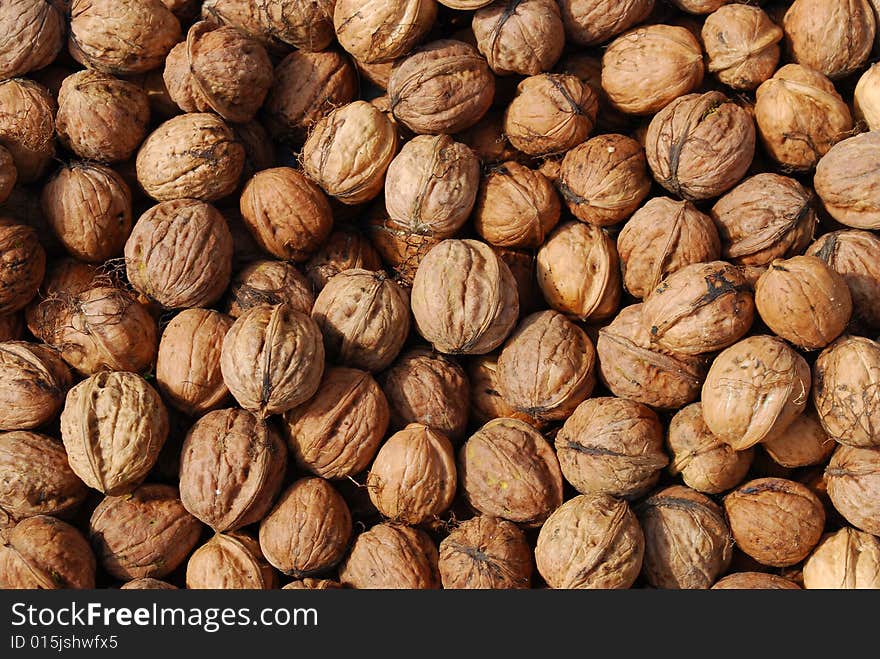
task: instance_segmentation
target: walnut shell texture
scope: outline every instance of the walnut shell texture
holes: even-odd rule
[[[829,149],[818,162],[814,182],[815,188],[826,210],[840,223],[859,229],[880,229],[880,164],[876,152],[880,139],[880,133],[868,132],[844,140]]]
[[[827,461],[837,445],[825,432],[814,410],[809,409],[794,420],[782,433],[771,439],[763,440],[762,446],[770,457],[778,464],[787,468],[795,468],[823,464]]]
[[[564,25],[566,39],[580,46],[595,46],[606,42],[644,20],[650,15],[655,5],[654,0],[561,0],[559,4]]]
[[[804,585],[806,589],[880,589],[880,539],[870,534],[847,527],[823,538],[806,561],[803,569]]]
[[[499,76],[514,73],[524,75],[536,75],[552,68],[561,55],[565,42],[564,28],[558,4],[553,0],[500,0],[475,12],[472,22],[472,27],[479,51],[487,60],[493,71]]]
[[[63,46],[66,29],[65,13],[67,4],[59,0],[52,0],[48,2],[36,2],[32,0],[9,0],[0,9],[0,42],[4,42],[4,48],[0,58],[0,79],[18,77],[47,66],[54,60]]]
[[[844,445],[837,448],[825,470],[825,475],[828,494],[834,507],[850,524],[863,531],[880,537],[880,499],[877,494],[880,490],[880,450],[873,448],[858,448]]]
[[[40,177],[46,170],[55,153],[54,130],[55,102],[48,90],[37,83],[23,78],[14,78],[0,81],[0,145],[7,149],[12,156],[17,172],[18,183],[31,183]]]
[[[300,2],[296,0],[259,0],[257,4],[259,11],[259,21],[269,34],[280,41],[305,51],[321,51],[330,46],[334,38],[333,19],[335,0],[317,0],[310,2]]]
[[[76,528],[53,517],[38,515],[24,520],[12,528],[10,532],[0,537],[0,589],[52,590],[57,589],[93,589],[95,584],[96,560],[91,548],[86,540]]]
[[[268,590],[275,588],[277,580],[276,573],[263,557],[257,541],[244,533],[216,534],[190,556],[186,569],[186,584],[188,589],[263,589]]]
[[[728,575],[721,579],[712,586],[712,590],[722,590],[726,589],[739,590],[756,590],[761,589],[784,590],[788,589],[792,591],[801,587],[792,581],[777,575],[758,572],[739,572]]]
[[[366,63],[378,63],[390,61],[407,54],[427,33],[437,16],[437,3],[433,0],[393,0],[389,1],[369,0],[336,0],[333,15],[335,32],[341,46],[355,58]]]
[[[0,313],[7,314],[23,309],[36,295],[45,271],[46,263],[46,254],[38,239],[37,232],[32,228],[0,217]]]
[[[424,531],[410,527],[387,523],[374,526],[356,538],[348,556],[340,567],[340,580],[343,585],[359,589],[438,589],[440,585],[440,576],[438,567],[439,555],[437,547]]]
[[[523,532],[512,522],[488,516],[479,516],[463,522],[440,543],[439,571],[444,589],[520,589],[529,587],[533,570],[532,554]]]
[[[298,311],[309,314],[314,303],[314,294],[309,280],[291,262],[276,260],[258,260],[247,265],[236,273],[231,284],[227,301],[227,312],[231,317],[236,318],[249,309],[260,304],[285,304]]]
[[[319,293],[333,277],[346,270],[355,269],[374,271],[381,270],[383,266],[381,257],[364,234],[357,230],[345,228],[340,228],[333,231],[324,244],[313,254],[304,267],[305,273],[312,288]]]
[[[761,8],[742,4],[725,4],[707,17],[701,31],[702,40],[709,58],[708,70],[717,76],[719,81],[736,90],[752,90],[771,77],[777,68],[780,56],[779,42],[783,39],[783,29],[775,24]]]
[[[24,430],[36,428],[54,419],[63,405],[65,395],[72,382],[70,370],[57,352],[47,346],[19,341],[0,342],[0,430]]]

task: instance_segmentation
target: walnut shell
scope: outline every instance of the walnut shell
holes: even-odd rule
[[[560,0],[559,4],[564,25],[566,39],[580,46],[595,46],[606,42],[644,20],[651,14],[655,4],[654,0]]]
[[[307,401],[318,389],[324,369],[324,348],[320,329],[309,316],[284,304],[273,306],[261,305],[248,310],[237,319],[225,336],[221,353],[221,369],[224,381],[232,394],[243,408],[263,417],[283,412]]]
[[[17,171],[13,157],[9,150],[0,144],[0,204],[5,203],[10,196],[17,181]]]
[[[169,485],[145,484],[125,496],[107,496],[97,507],[92,514],[89,526],[91,540],[99,560],[107,573],[120,580],[166,576],[182,564],[198,541],[202,524],[185,510],[180,501],[177,489]]]
[[[382,260],[378,253],[366,237],[358,230],[346,228],[341,228],[333,231],[325,243],[312,256],[304,267],[308,282],[315,291],[320,292],[333,277],[346,270],[355,269],[378,271],[382,269]]]
[[[632,216],[618,235],[617,246],[620,257],[624,286],[634,297],[641,298],[647,296],[665,277],[687,265],[718,260],[721,255],[721,244],[717,230],[711,219],[688,201],[679,201],[664,197],[656,197],[651,199]]]
[[[124,75],[147,72],[161,65],[171,48],[179,41],[181,34],[180,23],[171,11],[159,0],[72,0],[70,6],[70,23],[69,50],[74,59],[88,68],[116,75]]]
[[[369,0],[365,2],[358,0],[336,0],[333,17],[336,36],[341,46],[358,60],[368,63],[378,63],[390,61],[407,54],[427,33],[434,23],[437,13],[437,3],[433,0],[399,0],[387,1]]]
[[[514,409],[508,402],[503,399],[498,390],[497,361],[498,357],[497,353],[479,356],[470,359],[468,366],[468,378],[470,385],[470,395],[471,417],[478,424],[483,425],[496,418],[512,418],[521,420],[536,428],[542,427],[542,423],[528,415]]]
[[[422,259],[413,281],[411,304],[417,330],[439,352],[450,354],[485,354],[498,347],[514,327],[519,313],[518,295],[515,281],[507,265],[484,243],[474,240],[458,240],[448,239],[438,244]]]
[[[0,40],[4,45],[3,51],[0,55],[0,79],[18,77],[43,68],[50,64],[55,60],[63,45],[66,28],[66,2],[59,0],[42,1],[38,0],[11,0],[0,7]]]
[[[398,225],[389,219],[383,203],[377,203],[368,215],[366,230],[370,241],[384,263],[392,272],[401,285],[411,287],[419,265],[428,252],[442,240],[433,236],[415,233]]]
[[[46,254],[38,239],[37,233],[32,227],[16,223],[0,216],[0,314],[9,314],[24,308],[36,295],[45,272]]]
[[[37,83],[23,78],[15,78],[0,81],[0,143],[12,156],[17,173],[17,182],[22,183],[30,183],[36,181],[46,170],[55,153],[55,124],[54,119],[56,104],[48,90]]]
[[[844,140],[833,147],[819,160],[814,181],[816,191],[830,215],[842,224],[859,229],[880,229],[880,161],[875,153],[880,143],[880,133],[869,132]]]
[[[413,423],[391,436],[380,448],[370,469],[366,484],[371,501],[381,513],[392,521],[413,525],[421,524],[437,517],[449,508],[455,495],[457,481],[455,461],[452,445],[445,436],[421,424]]]
[[[485,57],[496,75],[514,74],[535,75],[551,69],[560,57],[565,43],[564,28],[558,4],[553,0],[500,0],[475,12],[472,21],[472,27],[480,53]]]
[[[537,430],[519,419],[500,418],[488,422],[473,434],[460,449],[458,457],[458,475],[462,493],[471,507],[483,514],[499,517],[530,527],[540,526],[563,501],[563,482],[558,460],[551,446]]]
[[[765,440],[761,444],[769,456],[778,464],[787,468],[795,468],[822,464],[826,463],[837,445],[825,432],[815,411],[811,409],[796,418],[782,433],[771,439]]]
[[[321,51],[330,46],[334,39],[333,16],[335,0],[315,0],[308,2],[301,2],[297,0],[261,0],[257,3],[259,21],[265,31],[276,39],[304,51]]]
[[[347,505],[342,497],[326,480],[319,478],[304,478],[297,481],[282,494],[272,510],[261,523],[259,529],[259,543],[265,558],[277,569],[287,575],[300,579],[330,569],[342,559],[347,548],[352,532],[352,519]]]
[[[57,352],[47,346],[19,341],[0,342],[0,430],[23,430],[36,428],[54,419],[63,405],[65,395],[72,382],[71,372]]]
[[[557,227],[539,250],[536,259],[538,283],[545,300],[550,307],[573,318],[584,321],[599,321],[613,316],[618,308],[622,291],[620,280],[619,258],[614,242],[602,228],[579,222],[568,222]]]
[[[860,77],[854,91],[853,106],[856,119],[866,126],[869,131],[875,131],[880,129],[880,67],[873,63]]]
[[[615,39],[606,49],[602,61],[602,85],[613,105],[627,114],[646,115],[655,113],[677,98],[693,91],[702,83],[704,72],[703,56],[700,43],[694,35],[684,27],[657,24],[635,29]]]
[[[344,367],[330,367],[325,370],[321,384],[317,392],[308,402],[285,413],[283,426],[291,452],[299,466],[304,470],[327,479],[341,479],[360,473],[371,463],[388,428],[390,415],[388,402],[380,387],[368,372]]]
[[[788,590],[800,589],[800,586],[789,580],[776,575],[758,572],[741,572],[728,575],[721,579],[712,586],[712,590],[722,590],[727,589],[740,590],[775,589]]]
[[[517,161],[525,157],[511,146],[504,134],[503,123],[503,112],[499,110],[490,110],[479,122],[456,135],[456,139],[469,146],[479,158],[484,165],[493,164],[509,161]]]
[[[504,119],[505,136],[516,149],[533,156],[546,156],[565,152],[582,143],[594,129],[598,110],[598,98],[591,88],[575,76],[564,74],[544,74],[527,77],[518,85],[516,95],[507,108]]]
[[[508,521],[488,516],[479,516],[463,522],[450,533],[440,544],[439,572],[444,589],[523,589],[529,587],[533,570],[532,554],[524,533],[514,524]]]
[[[755,290],[755,303],[761,318],[774,333],[798,346],[808,349],[817,349],[825,347],[841,334],[849,322],[852,311],[852,299],[845,279],[826,265],[824,261],[815,256],[796,256],[786,260],[775,260],[758,280]]]
[[[162,580],[151,578],[142,578],[140,579],[135,579],[127,582],[120,587],[120,590],[175,590],[179,588]]]
[[[395,118],[414,132],[421,134],[456,133],[475,125],[487,112],[493,101],[495,90],[495,80],[487,63],[472,46],[463,42],[444,39],[427,44],[396,64],[389,80],[387,89]]]
[[[571,213],[580,220],[600,226],[609,226],[624,220],[636,210],[648,194],[651,186],[644,149],[637,141],[623,135],[610,134],[598,136],[570,150],[563,159],[557,182],[557,186]]]
[[[706,494],[719,494],[735,487],[743,481],[751,466],[754,455],[753,449],[737,451],[713,435],[706,425],[703,417],[702,406],[699,402],[684,407],[672,417],[667,436],[667,447],[672,456],[672,461],[668,469],[673,476],[681,475],[684,481],[689,487]]]
[[[58,324],[58,319],[72,299],[95,285],[98,279],[106,279],[98,273],[96,266],[67,257],[53,261],[48,267],[38,293],[25,309],[24,315],[28,330],[37,338],[48,343],[52,342],[51,332]]]
[[[742,4],[726,4],[707,17],[701,31],[702,40],[708,56],[708,70],[716,75],[719,81],[733,89],[746,91],[755,89],[763,82],[771,77],[777,68],[780,56],[779,42],[783,39],[783,30],[773,22],[761,8]]]
[[[141,146],[136,159],[137,180],[147,194],[158,201],[192,198],[204,201],[211,201],[223,198],[235,190],[244,166],[245,154],[244,147],[238,142],[232,129],[216,115],[205,113],[188,113],[171,118],[162,124],[148,136]]]
[[[880,457],[880,450],[873,448],[857,448],[843,445],[837,448],[825,471],[828,494],[835,509],[851,524],[861,530],[876,535],[880,535]]]
[[[348,556],[340,567],[340,580],[343,585],[359,589],[437,589],[441,586],[438,566],[439,556],[437,548],[427,534],[421,530],[390,523],[382,523],[359,535],[355,540]]]
[[[286,261],[266,260],[259,260],[249,264],[237,272],[231,284],[227,304],[227,314],[236,319],[249,309],[262,304],[274,305],[285,304],[291,308],[309,314],[315,301],[311,283],[293,264]]]
[[[795,564],[807,557],[821,537],[825,521],[825,513],[822,504],[812,491],[799,483],[781,478],[763,478],[747,482],[729,494],[724,499],[724,506],[734,539],[742,551],[762,564],[777,567],[783,567]]]
[[[563,504],[547,519],[538,536],[535,556],[538,571],[552,589],[626,589],[634,583],[641,570],[645,546],[644,537],[636,517],[626,502],[607,495],[579,495]]]
[[[269,590],[274,589],[278,583],[276,573],[263,557],[258,542],[246,533],[221,533],[214,536],[191,555],[186,566],[186,589],[243,589],[252,590],[256,589]]]
[[[823,538],[806,561],[803,568],[804,588],[811,589],[880,589],[880,539],[870,534],[847,527]]]
[[[7,534],[0,535],[0,589],[94,589],[96,565],[95,557],[87,541],[73,526],[49,516],[39,515],[24,520],[11,529]]]
[[[315,590],[338,589],[344,588],[339,582],[328,579],[306,578],[305,579],[297,580],[291,582],[282,587],[282,589],[289,590]]]
[[[109,74],[88,70],[77,72],[65,78],[58,95],[58,110],[56,121],[58,136],[61,142],[81,158],[103,162],[118,162],[128,160],[144,139],[150,117],[150,105],[147,93],[135,84],[115,78]]]
[[[737,268],[723,261],[689,265],[670,275],[644,300],[643,317],[655,341],[666,349],[689,355],[695,355],[717,351],[732,345],[748,332],[753,322],[755,305],[750,286]]]
[[[836,91],[832,82],[817,71],[795,64],[789,64],[782,67],[757,89],[754,111],[760,137],[765,149],[772,159],[787,169],[796,170],[808,170],[815,166],[821,157],[836,143],[848,135],[854,125],[848,106]]]
[[[134,373],[122,372],[101,372],[79,383],[68,392],[61,418],[61,434],[71,467],[76,474],[89,486],[111,496],[125,495],[135,489],[153,467],[168,436],[169,426],[167,411],[158,394],[144,379]]]
[[[236,28],[245,35],[260,42],[273,53],[284,53],[289,49],[272,34],[272,28],[263,17],[264,3],[271,0],[261,0],[259,4],[253,0],[203,0],[200,17],[216,25],[229,25]]]

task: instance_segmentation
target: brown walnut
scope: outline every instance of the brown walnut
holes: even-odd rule
[[[564,25],[566,39],[580,46],[595,46],[606,42],[644,20],[651,14],[655,5],[654,0],[560,0],[559,4]]]
[[[0,80],[21,76],[48,66],[55,60],[63,45],[66,28],[65,12],[67,8],[65,0],[9,0],[0,7],[0,40],[4,45],[0,58]]]
[[[39,515],[25,519],[8,532],[0,535],[0,589],[52,590],[57,589],[93,589],[95,584],[96,560],[91,548],[86,540],[76,528],[51,516]]]
[[[186,589],[253,589],[271,590],[277,586],[277,575],[263,557],[257,541],[249,535],[240,533],[222,533],[214,536],[191,555],[186,568]]]
[[[62,407],[67,390],[74,383],[70,371],[57,352],[48,346],[20,341],[0,342],[0,430],[24,430],[36,428],[54,419]]]
[[[783,39],[783,30],[770,20],[769,16],[759,7],[740,4],[726,4],[706,18],[701,33],[703,44],[709,57],[708,70],[716,75],[719,81],[736,90],[752,90],[771,77],[777,68],[780,56],[779,42]]]
[[[262,304],[274,305],[285,304],[298,311],[309,314],[314,303],[314,293],[309,280],[290,262],[277,260],[258,260],[247,265],[236,273],[230,286],[227,304],[227,312],[232,318],[237,318],[249,309]]]
[[[439,556],[437,547],[425,532],[414,528],[388,523],[382,523],[359,535],[355,540],[347,557],[340,567],[339,575],[342,585],[359,589],[437,589],[441,586],[438,566]]]
[[[358,60],[368,63],[378,63],[390,61],[407,54],[431,29],[437,14],[437,3],[433,0],[336,0],[333,15],[333,20],[336,36],[341,46]]]
[[[880,589],[880,539],[873,535],[847,527],[823,538],[806,561],[803,568],[804,588],[809,589]]]
[[[843,445],[837,448],[825,471],[828,495],[835,509],[851,524],[861,530],[876,536],[880,535],[880,450],[873,448],[857,448]]]
[[[439,572],[444,589],[521,589],[529,587],[533,570],[532,554],[524,533],[512,522],[488,516],[478,516],[459,524],[440,544]]]
[[[815,189],[825,208],[838,222],[859,229],[880,229],[880,159],[876,154],[880,140],[880,133],[868,132],[839,142],[823,155],[817,166],[814,181]]]
[[[37,83],[23,78],[13,78],[0,81],[0,145],[11,154],[17,174],[17,182],[22,183],[32,183],[43,175],[55,153],[55,120],[56,103],[48,90]]]
[[[315,252],[304,266],[307,282],[318,294],[333,277],[346,270],[355,269],[378,271],[383,267],[381,257],[364,234],[354,229],[340,228],[333,231],[321,247]]]
[[[472,21],[472,27],[478,48],[497,75],[517,74],[524,75],[536,75],[552,68],[561,55],[565,42],[564,28],[559,6],[555,0],[500,0],[475,12]]]

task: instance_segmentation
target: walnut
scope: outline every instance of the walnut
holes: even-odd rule
[[[493,354],[478,356],[471,359],[468,365],[468,378],[470,385],[470,394],[471,416],[475,422],[482,425],[496,418],[513,418],[523,421],[536,428],[542,427],[542,422],[516,410],[506,401],[502,397],[498,390],[497,360],[499,355]]]
[[[264,559],[257,541],[246,533],[221,533],[214,536],[191,555],[186,568],[186,589],[255,589],[270,590],[276,587],[277,577],[271,565]]]
[[[21,338],[24,326],[22,319],[22,315],[18,313],[0,314],[0,341],[13,341]]]
[[[456,139],[469,146],[484,165],[498,164],[507,161],[518,161],[524,158],[522,154],[512,147],[504,134],[503,121],[503,110],[490,110],[479,122],[456,135]]]
[[[655,4],[654,0],[561,0],[559,4],[564,25],[566,39],[580,46],[595,46],[606,42],[644,20],[651,14]]]
[[[359,589],[436,589],[440,587],[440,577],[438,569],[439,554],[436,546],[424,531],[391,523],[382,523],[373,527],[356,538],[349,554],[340,567],[340,580],[343,585]]]
[[[767,589],[788,589],[792,590],[801,588],[797,584],[787,579],[776,575],[758,572],[738,572],[726,576],[718,581],[712,588],[713,590],[720,589],[748,590]]]
[[[0,79],[15,78],[45,67],[53,62],[63,46],[66,27],[66,2],[62,0],[11,0],[0,7],[0,42],[4,43],[4,49],[0,56]]]
[[[383,203],[378,201],[368,213],[366,231],[371,244],[377,252],[385,265],[393,272],[396,279],[403,286],[411,288],[415,274],[422,260],[432,248],[442,241],[434,236],[419,234],[401,227],[389,219]]]
[[[328,579],[306,578],[305,579],[297,580],[291,582],[282,587],[282,589],[291,590],[301,589],[302,590],[315,590],[338,589],[344,588],[339,582]]]
[[[0,589],[47,589],[95,589],[95,557],[87,541],[75,527],[47,515],[38,515],[21,521],[7,533],[0,536]]]
[[[23,78],[14,78],[0,81],[0,145],[10,153],[13,159],[18,183],[30,183],[36,181],[46,170],[55,153],[55,102],[48,90],[37,83]]]
[[[701,31],[704,46],[709,57],[708,70],[717,76],[719,81],[736,90],[752,90],[771,77],[777,68],[780,56],[779,42],[783,39],[783,30],[773,22],[761,8],[742,4],[726,4],[707,17]]]
[[[249,264],[237,272],[231,284],[227,304],[227,314],[236,319],[249,309],[262,304],[274,305],[285,304],[295,310],[309,314],[315,301],[311,283],[293,264],[286,261],[270,260],[258,260]]]
[[[0,204],[5,203],[10,196],[17,181],[17,171],[13,157],[9,150],[0,144]]]
[[[472,21],[472,27],[479,50],[497,75],[517,74],[526,75],[536,75],[552,68],[561,55],[565,42],[564,29],[559,7],[555,0],[499,0],[488,6],[475,12]]]
[[[562,58],[556,68],[560,72],[574,75],[593,90],[598,99],[599,110],[597,120],[597,127],[600,132],[609,133],[627,132],[630,128],[630,117],[613,106],[601,84],[602,61],[600,56],[587,51],[581,52],[570,52]]]
[[[825,347],[841,334],[849,322],[852,311],[852,302],[848,287],[843,277],[831,269],[817,256],[795,256],[790,259],[774,261],[759,279],[755,288],[755,303],[761,318],[774,333],[798,346],[808,349],[816,349]]]
[[[828,494],[835,509],[851,524],[861,530],[876,535],[880,535],[880,462],[880,450],[873,448],[857,448],[843,445],[837,448],[825,471]]]
[[[796,418],[782,433],[771,439],[763,440],[762,446],[770,457],[778,464],[787,468],[795,468],[823,464],[827,461],[837,444],[825,432],[815,411],[811,409]]]
[[[97,279],[105,279],[99,275],[96,265],[84,263],[68,257],[55,260],[47,267],[45,276],[36,296],[27,306],[24,314],[28,330],[41,341],[51,343],[51,332],[46,332],[57,325],[57,320],[71,299],[96,285]]]
[[[825,208],[838,222],[859,229],[880,229],[880,161],[875,153],[880,143],[880,133],[869,132],[844,140],[833,147],[819,160],[814,181],[815,189]]]
[[[387,1],[369,0],[365,2],[354,0],[336,0],[333,17],[336,36],[341,46],[358,60],[368,63],[377,63],[390,61],[407,54],[427,33],[434,23],[437,13],[437,4],[432,0],[397,0]]]
[[[261,523],[259,529],[259,544],[267,560],[276,568],[285,574],[299,579],[328,570],[342,559],[347,548],[352,531],[352,520],[348,507],[341,495],[326,480],[319,478],[304,478],[297,481],[283,493],[268,516]]]
[[[201,11],[201,18],[219,26],[227,25],[237,28],[242,34],[263,44],[271,53],[286,53],[289,49],[286,45],[272,34],[273,28],[266,19],[264,5],[250,0],[203,0]],[[270,2],[274,0],[261,0],[261,3]]]
[[[0,216],[0,313],[7,314],[23,309],[36,295],[45,271],[46,254],[38,239],[37,232],[29,226],[19,224]]]
[[[601,494],[597,495],[579,495],[563,504],[548,518],[539,532],[535,554],[538,571],[552,589],[626,589],[634,583],[641,570],[645,546],[644,537],[636,517],[625,501]]]
[[[670,0],[671,4],[686,12],[693,14],[711,14],[732,0]]]
[[[148,578],[134,579],[120,586],[120,590],[174,590],[179,589],[175,586],[162,580],[146,577]]]
[[[855,117],[871,131],[880,129],[880,80],[880,66],[873,64],[860,77],[854,91],[854,107]]]
[[[529,587],[533,570],[532,554],[524,533],[514,524],[508,521],[488,516],[479,516],[463,522],[450,533],[440,544],[439,570],[444,589],[521,589]]]
[[[880,539],[870,534],[847,527],[823,538],[806,561],[803,568],[804,585],[806,589],[880,589]]]
[[[51,421],[56,417],[64,402],[65,395],[72,382],[71,372],[57,352],[47,346],[19,341],[0,342],[0,430],[23,430],[35,428]]]
[[[333,16],[335,0],[314,0],[307,2],[296,0],[260,0],[257,4],[259,21],[265,31],[278,40],[304,51],[321,51],[330,46],[334,39]]]

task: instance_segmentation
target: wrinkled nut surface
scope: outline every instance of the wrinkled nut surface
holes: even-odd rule
[[[645,549],[642,573],[654,588],[676,589],[709,589],[728,566],[732,557],[733,542],[721,508],[709,498],[689,488],[675,485],[656,492],[638,505],[636,511],[645,539]]]
[[[322,51],[332,43],[334,36],[333,21],[334,1],[330,0],[317,0],[305,3],[294,0],[261,0],[257,3],[259,21],[268,34],[282,42],[305,51]]]
[[[141,376],[126,372],[101,372],[77,384],[68,392],[61,418],[61,434],[71,467],[78,476],[89,486],[111,496],[125,495],[133,490],[147,475],[154,465],[169,433],[169,423],[166,408],[156,391]]]
[[[702,41],[709,58],[708,69],[721,82],[736,90],[752,90],[771,77],[777,68],[780,56],[779,42],[783,39],[783,31],[761,8],[742,4],[725,4],[707,17],[701,31]]]
[[[187,589],[260,589],[269,590],[275,588],[277,583],[276,573],[263,557],[257,541],[245,533],[216,534],[191,555],[187,564],[185,577]]]
[[[844,445],[837,448],[825,470],[825,476],[828,494],[835,509],[851,524],[861,530],[876,536],[880,535],[880,461],[880,449],[856,448]]]
[[[758,572],[741,572],[728,575],[718,581],[712,588],[714,590],[722,590],[726,589],[739,590],[755,590],[764,589],[781,590],[790,589],[788,590],[800,589],[800,586],[788,579],[776,575]]]
[[[840,223],[859,229],[880,229],[880,161],[876,153],[880,140],[880,133],[868,132],[845,140],[835,145],[819,160],[814,181],[815,189],[827,211]]]
[[[318,389],[324,369],[324,347],[320,329],[308,315],[282,304],[273,306],[261,305],[248,310],[236,320],[225,336],[221,353],[221,370],[225,383],[236,400],[242,407],[260,416],[266,416],[283,412],[307,401]]]
[[[470,415],[474,422],[483,425],[494,419],[501,418],[512,418],[520,420],[537,428],[543,426],[539,421],[523,413],[516,410],[506,401],[502,397],[498,390],[497,362],[498,353],[475,357],[469,360],[467,373],[470,386]]]
[[[45,272],[46,262],[46,254],[39,241],[37,233],[32,227],[21,224],[17,224],[0,216],[0,313],[7,314],[23,309],[36,295]]]
[[[368,239],[360,230],[342,228],[334,231],[306,263],[304,267],[310,289],[320,292],[333,277],[346,270],[355,269],[378,271],[383,268],[382,259]]]
[[[552,589],[626,589],[634,583],[641,570],[645,546],[643,534],[635,515],[625,501],[606,495],[579,495],[558,507],[542,526],[538,537],[535,556],[538,571]]]
[[[843,277],[826,265],[824,261],[815,256],[795,256],[790,259],[774,261],[758,280],[755,289],[755,304],[762,319],[774,333],[800,347],[808,349],[824,348],[840,335],[846,327],[852,314],[852,301],[849,289]]]
[[[770,457],[778,464],[787,468],[794,468],[822,464],[826,462],[836,447],[836,443],[825,432],[814,410],[810,409],[796,418],[782,433],[771,439],[767,439],[762,442],[762,446]]]
[[[389,1],[371,0],[336,0],[333,19],[336,36],[341,46],[356,59],[368,63],[388,62],[407,54],[431,29],[437,14],[437,3],[433,0],[393,0]]]
[[[706,494],[719,494],[735,487],[743,481],[751,466],[754,455],[753,449],[737,451],[714,436],[705,424],[701,403],[694,403],[679,410],[671,419],[667,435],[667,447],[672,457],[669,469],[673,476],[680,476],[689,487]]]
[[[57,352],[47,346],[19,341],[0,342],[0,430],[24,430],[36,428],[54,419],[63,404],[66,393],[73,381],[70,371]]]
[[[565,43],[564,28],[558,4],[553,0],[500,0],[474,13],[472,27],[479,51],[485,57],[493,71],[498,75],[516,74],[525,75],[536,75],[552,68],[560,57]]]
[[[563,498],[562,475],[557,458],[551,446],[541,434],[525,422],[510,418],[499,418],[488,422],[469,438],[458,453],[458,475],[464,497],[473,508],[483,514],[498,517],[531,527],[540,526],[561,503]]]
[[[392,521],[413,525],[421,524],[439,516],[451,505],[456,492],[457,480],[455,461],[452,445],[445,436],[421,424],[412,423],[388,438],[379,450],[371,467],[366,485],[370,499],[380,512]]]
[[[174,590],[178,589],[177,587],[164,581],[153,578],[143,578],[139,579],[134,579],[123,584],[119,589],[134,590]]]
[[[342,497],[328,482],[320,478],[304,478],[297,481],[283,493],[268,516],[261,523],[259,529],[259,545],[266,559],[276,568],[285,574],[299,579],[323,572],[331,568],[341,560],[347,548],[352,531],[352,521],[348,506]]]
[[[86,540],[76,528],[53,517],[38,515],[24,520],[0,537],[0,589],[52,590],[57,589],[93,589],[95,585],[96,560],[91,548]]]
[[[314,303],[314,294],[311,285],[304,275],[291,263],[286,261],[268,260],[258,260],[244,267],[236,273],[230,286],[226,312],[233,318],[237,318],[249,309],[262,304],[274,305],[285,304],[293,309],[309,314]]]
[[[762,564],[775,567],[783,567],[795,564],[806,558],[820,539],[825,521],[825,510],[814,493],[800,483],[780,478],[762,478],[748,482],[724,497],[724,506],[734,539],[741,550]]]
[[[873,256],[880,252],[880,238],[869,232],[856,230],[845,230],[828,233],[822,236],[805,251],[806,255],[819,257],[833,270],[843,276],[849,288],[853,304],[853,320],[864,324],[873,329],[880,327],[880,305],[875,304],[880,297],[880,263]]]
[[[74,296],[83,292],[94,286],[98,274],[95,266],[78,261],[72,258],[62,258],[49,265],[37,295],[25,308],[24,315],[28,330],[43,342],[51,343],[50,335],[67,302]],[[9,318],[15,316],[3,316]]]
[[[344,367],[331,367],[326,369],[317,392],[308,402],[285,413],[283,426],[292,455],[301,468],[323,478],[340,479],[360,473],[370,464],[388,429],[390,415],[388,402],[380,387],[368,372]]]
[[[201,11],[201,15],[203,19],[217,25],[229,25],[237,28],[245,35],[262,43],[272,52],[283,52],[287,50],[282,42],[273,36],[271,28],[267,20],[263,20],[262,5],[268,0],[262,0],[258,3],[251,0],[203,0]]]
[[[189,431],[181,449],[180,466],[180,495],[183,506],[194,516],[218,532],[232,531],[260,520],[266,515],[281,487],[287,454],[284,444],[276,432],[263,421],[247,411],[232,408],[210,412],[198,420]]]
[[[345,586],[361,589],[437,589],[441,586],[438,566],[439,556],[437,547],[425,532],[414,528],[383,522],[356,537],[348,556],[339,569],[340,582]]]
[[[282,587],[282,589],[291,590],[316,590],[339,589],[344,588],[339,582],[330,579],[304,578],[306,579],[296,580],[291,582]]]
[[[411,287],[419,265],[428,252],[442,240],[435,237],[416,233],[400,227],[389,219],[382,203],[377,203],[368,216],[366,231],[372,245],[388,268],[390,268],[401,285]]]
[[[422,260],[414,277],[411,298],[411,304],[417,330],[439,352],[451,354],[485,354],[500,346],[515,325],[519,312],[518,294],[515,281],[508,267],[486,244],[470,239],[449,239],[437,244]]]
[[[880,541],[878,537],[847,527],[823,538],[806,561],[803,568],[804,588],[809,589],[880,589]]]
[[[529,587],[533,570],[532,554],[524,533],[512,522],[488,516],[478,516],[461,523],[440,544],[439,571],[444,589],[521,589]]]
[[[561,0],[559,4],[564,25],[566,39],[580,46],[595,46],[605,42],[646,19],[654,8],[655,0]]]
[[[55,152],[54,132],[55,128],[54,118],[56,107],[55,101],[47,89],[35,82],[20,77],[7,80],[0,81],[0,143],[12,156],[17,173],[18,183],[31,183],[40,177],[46,170]]]
[[[48,2],[36,2],[32,0],[9,0],[0,9],[0,40],[5,44],[0,59],[0,79],[17,77],[45,67],[54,61],[63,46],[66,29],[65,13],[66,9],[65,3],[60,0],[52,0]]]

